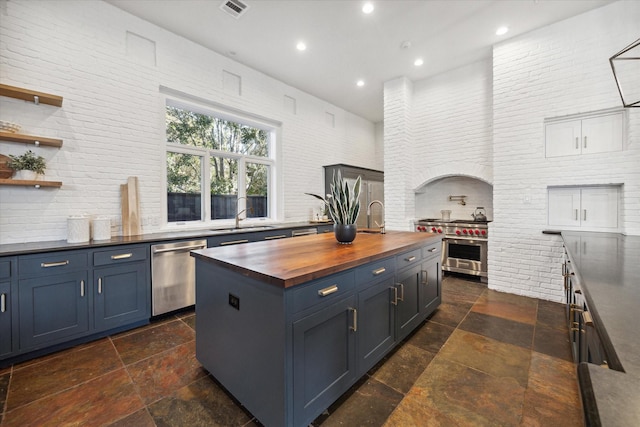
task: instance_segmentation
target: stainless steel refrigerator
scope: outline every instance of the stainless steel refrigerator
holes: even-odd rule
[[[330,185],[334,173],[340,171],[342,176],[348,183],[351,188],[358,176],[361,176],[362,184],[360,198],[360,212],[357,221],[358,228],[376,228],[384,222],[382,207],[378,204],[374,204],[371,208],[370,215],[367,215],[367,208],[372,201],[378,200],[384,204],[384,173],[381,171],[342,164],[324,166],[325,172],[325,194],[330,193]]]

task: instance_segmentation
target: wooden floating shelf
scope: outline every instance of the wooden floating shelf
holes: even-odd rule
[[[44,187],[53,187],[58,188],[62,186],[62,182],[54,181],[30,180],[1,179],[0,180],[0,185],[26,186],[32,186],[37,188]]]
[[[58,148],[62,146],[63,142],[61,139],[50,138],[16,133],[4,132],[0,132],[0,140],[22,143],[38,145],[45,146],[58,147]]]
[[[4,96],[13,98],[20,99],[38,104],[44,104],[62,107],[63,97],[51,94],[26,89],[3,84],[0,84],[0,96]]]

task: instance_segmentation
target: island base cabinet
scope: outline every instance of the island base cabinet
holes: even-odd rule
[[[423,277],[421,265],[418,264],[414,266],[401,271],[398,274],[396,286],[398,290],[397,303],[397,328],[398,332],[396,337],[397,341],[401,341],[423,321],[425,316],[420,315],[424,312],[421,311],[419,295]]]
[[[347,390],[356,379],[355,358],[355,334],[357,330],[357,310],[355,306],[355,297],[351,296],[322,310],[301,319],[293,323],[293,370],[294,408],[294,425],[298,426],[309,425],[318,414],[325,409]]]
[[[429,316],[441,303],[441,266],[438,258],[424,263],[422,267],[421,293],[420,297],[421,303],[421,310],[425,317]]]
[[[358,376],[362,375],[374,366],[395,344],[395,307],[392,303],[395,294],[393,276],[363,290],[358,293],[358,360]]]
[[[42,347],[83,335],[89,330],[89,296],[87,286],[87,271],[82,271],[29,279],[21,279],[19,283],[20,350]]]

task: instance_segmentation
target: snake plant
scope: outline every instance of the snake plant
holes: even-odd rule
[[[346,225],[355,224],[360,210],[360,202],[359,200],[361,188],[361,178],[359,175],[351,189],[350,189],[347,181],[342,178],[340,170],[334,173],[330,185],[330,193],[324,198],[315,194],[305,193],[323,201],[328,210],[330,216],[335,224],[342,224]]]

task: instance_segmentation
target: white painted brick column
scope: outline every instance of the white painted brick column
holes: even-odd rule
[[[388,229],[401,230],[411,230],[410,222],[415,216],[415,198],[412,185],[412,164],[414,141],[412,130],[413,119],[412,114],[412,103],[413,83],[405,77],[386,82],[384,86],[384,110],[385,124],[384,131],[385,211],[385,221]]]

